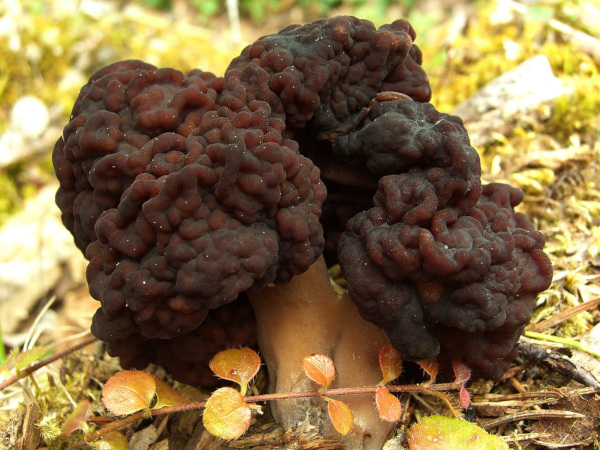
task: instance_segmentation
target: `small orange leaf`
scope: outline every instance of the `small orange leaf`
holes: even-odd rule
[[[107,434],[101,439],[93,443],[97,450],[129,450],[129,444],[125,436],[118,432],[114,431]]]
[[[459,397],[459,403],[460,407],[465,409],[469,407],[471,401],[470,396],[470,395],[464,386],[465,385],[462,385],[460,390]]]
[[[236,439],[246,432],[249,426],[251,415],[251,409],[245,402],[241,393],[234,389],[229,387],[225,387],[216,390],[207,401],[203,415],[203,422],[206,430],[214,436],[228,440]]]
[[[452,360],[452,365],[455,376],[455,383],[465,383],[469,380],[471,376],[471,372],[469,368],[465,363],[460,360]]]
[[[423,383],[425,385],[434,383],[438,373],[438,365],[436,360],[433,358],[428,360],[418,361],[417,362],[426,373],[430,376],[430,380]]]
[[[102,390],[102,401],[106,408],[116,415],[126,415],[131,414],[143,409],[149,409],[156,390],[156,383],[154,378],[149,374],[145,372],[133,370],[128,370],[119,372],[111,377],[106,383]]]
[[[152,375],[156,384],[156,391],[157,401],[153,408],[157,409],[170,406],[174,406],[189,403],[189,401],[184,395],[177,391],[172,387],[164,381]]]
[[[322,397],[327,401],[328,407],[328,412],[331,420],[334,427],[340,434],[345,435],[352,429],[354,422],[353,414],[350,408],[346,403],[327,397]]]
[[[67,436],[76,430],[83,430],[84,434],[87,428],[87,424],[86,420],[90,405],[87,399],[78,403],[72,413],[68,415],[68,416],[63,426],[62,436]]]
[[[230,349],[222,351],[214,356],[209,365],[210,369],[219,377],[228,380],[236,382],[240,385],[242,395],[246,395],[247,385],[251,379],[255,376],[259,369],[261,364],[260,358],[256,352],[248,348],[242,348],[238,349]]]
[[[380,383],[380,385],[384,385],[399,377],[402,371],[402,358],[400,352],[391,345],[387,344],[381,348],[379,354],[379,361],[381,370],[383,374],[383,379]]]
[[[390,393],[386,387],[379,387],[376,392],[375,399],[380,418],[385,421],[390,422],[397,422],[401,416],[402,410],[400,402],[398,398]]]
[[[303,358],[302,367],[306,375],[312,380],[326,388],[330,385],[335,375],[335,367],[331,358],[321,354],[314,354]]]

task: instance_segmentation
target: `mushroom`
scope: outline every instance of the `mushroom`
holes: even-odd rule
[[[273,392],[294,391],[312,387],[301,371],[302,357],[318,352],[332,357],[338,370],[336,386],[375,385],[380,379],[376,354],[389,339],[409,360],[434,357],[440,346],[454,358],[463,358],[488,375],[498,376],[513,356],[514,344],[532,310],[535,294],[548,286],[551,266],[542,250],[543,238],[525,217],[513,212],[521,194],[503,184],[481,187],[479,161],[459,118],[439,113],[427,102],[431,95],[412,27],[403,19],[377,29],[370,22],[350,17],[338,17],[285,28],[277,34],[260,38],[231,63],[223,79],[197,69],[186,75],[173,69],[159,69],[139,61],[123,61],[99,70],[81,90],[69,122],[54,149],[53,160],[60,187],[56,197],[65,223],[89,261],[87,274],[91,295],[102,303],[93,320],[92,330],[127,367],[142,368],[150,362],[165,364],[177,379],[208,386],[215,384],[206,367],[211,354],[224,347],[252,344],[256,338],[265,359]],[[348,398],[355,415],[355,427],[346,441],[352,448],[381,448],[391,425],[378,420],[371,396]],[[330,433],[320,408],[308,400],[286,400],[273,405],[275,416],[288,429],[308,420]],[[348,281],[349,296],[334,292],[325,267],[338,260]],[[484,343],[463,344],[472,337]]]

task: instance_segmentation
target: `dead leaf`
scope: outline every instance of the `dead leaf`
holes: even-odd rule
[[[129,450],[129,444],[125,436],[118,432],[114,431],[107,434],[101,439],[93,443],[97,450]]]
[[[153,425],[149,425],[135,432],[131,438],[129,445],[129,449],[142,450],[149,450],[153,444],[155,444],[158,438],[157,428]]]
[[[573,350],[573,354],[571,360],[585,369],[600,383],[600,359],[593,356],[586,352],[579,350]],[[585,345],[590,348],[600,349],[600,324],[596,325],[580,339],[581,344]]]
[[[561,398],[555,404],[551,405],[551,410],[562,410],[575,412],[587,416],[581,419],[553,418],[547,418],[541,419],[533,424],[533,431],[551,435],[535,441],[538,443],[551,448],[574,447],[592,444],[594,439],[596,427],[600,424],[600,396],[596,395],[584,397],[577,395]]]
[[[63,426],[62,436],[67,436],[76,430],[82,430],[85,432],[88,426],[86,420],[89,410],[90,403],[87,399],[78,403],[73,411],[67,418]]]

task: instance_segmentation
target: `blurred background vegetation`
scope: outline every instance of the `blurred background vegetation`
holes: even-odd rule
[[[51,175],[48,154],[38,140],[48,129],[19,130],[18,117],[11,120],[11,111],[20,98],[32,96],[38,101],[39,122],[46,123],[53,133],[46,133],[44,145],[51,146],[58,127],[65,123],[79,88],[97,68],[119,59],[139,58],[158,66],[171,66],[186,72],[196,67],[222,74],[231,58],[258,36],[271,33],[290,23],[300,23],[324,16],[350,14],[369,19],[378,25],[403,17],[409,19],[420,36],[417,41],[425,53],[424,65],[434,86],[434,102],[440,110],[450,112],[454,106],[487,82],[535,54],[544,54],[549,57],[555,74],[575,82],[575,98],[559,102],[552,118],[545,125],[565,143],[574,133],[595,134],[595,117],[600,105],[600,84],[598,80],[598,53],[583,52],[568,34],[573,32],[582,33],[593,39],[598,37],[598,4],[592,1],[572,0],[536,0],[523,3],[509,1],[371,0],[3,0],[0,4],[0,135],[8,130],[15,131],[0,138],[0,224]],[[39,158],[33,166],[29,158],[2,156],[29,144],[38,139],[32,153]],[[569,29],[566,35],[551,25],[557,21]]]
[[[261,35],[271,34],[292,23],[304,23],[319,17],[348,14],[368,19],[379,25],[404,17],[414,26],[434,93],[432,101],[438,110],[449,113],[489,82],[535,56],[545,56],[565,92],[551,102],[536,106],[527,114],[502,118],[508,126],[494,131],[475,146],[480,153],[484,181],[504,181],[524,189],[526,196],[522,208],[547,238],[546,250],[553,262],[555,274],[551,288],[540,296],[532,322],[539,322],[569,308],[600,297],[600,30],[600,2],[596,0],[313,0],[0,0],[0,233],[29,203],[39,197],[49,205],[57,185],[51,163],[51,150],[67,121],[79,90],[94,71],[117,60],[135,58],[163,67],[173,67],[185,72],[198,67],[222,76],[230,60]],[[98,304],[89,298],[83,274],[85,262],[77,250],[73,249],[82,261],[76,269],[81,276],[57,282],[33,273],[44,285],[29,307],[0,280],[0,313],[15,314],[7,302],[17,302],[24,318],[9,329],[5,315],[0,314],[5,340],[9,347],[22,346],[33,318],[45,306],[58,312],[56,321],[34,335],[44,344],[58,339],[47,330],[59,330],[69,317],[69,333],[89,328],[90,317]],[[550,334],[581,338],[600,321],[599,308],[590,308],[546,330]],[[4,250],[12,237],[0,239],[0,276],[21,278],[24,265],[10,264],[19,250]],[[58,245],[63,273],[70,262],[66,247],[71,244],[71,237]],[[39,246],[32,246],[33,257],[42,260],[40,247],[49,243],[40,238]],[[13,414],[15,405],[0,401],[0,410]],[[59,300],[51,307],[47,299],[54,293]],[[521,382],[539,382],[521,373]],[[73,301],[68,301],[67,291],[74,292]],[[12,227],[23,235],[23,225]],[[55,216],[56,227],[62,229]]]
[[[569,263],[561,263],[557,258],[570,255],[578,237],[585,240],[585,258],[576,260],[580,276],[582,261],[592,261],[583,284],[597,284],[600,247],[600,182],[598,176],[600,89],[600,5],[597,0],[492,0],[488,1],[458,0],[271,0],[4,0],[0,2],[0,226],[23,206],[24,200],[35,195],[41,187],[55,182],[50,159],[51,150],[68,118],[78,91],[96,69],[120,59],[138,58],[158,66],[170,66],[186,72],[196,67],[222,75],[231,59],[245,46],[261,35],[270,34],[291,23],[303,23],[319,17],[351,13],[380,25],[401,17],[409,20],[417,31],[417,44],[421,47],[434,94],[432,101],[440,111],[448,112],[488,82],[536,55],[546,55],[555,74],[567,87],[568,92],[550,105],[544,105],[531,117],[522,118],[506,133],[497,133],[479,147],[485,181],[506,180],[523,188],[527,195],[524,207],[546,234],[556,267],[566,269],[563,286],[546,297],[548,308],[553,307],[568,295],[580,300],[578,283],[583,279],[567,271]],[[532,154],[546,151],[557,157],[574,150],[578,157],[553,162],[551,166],[531,164]],[[549,309],[538,314],[540,318],[551,313]],[[588,324],[592,315],[581,315]]]

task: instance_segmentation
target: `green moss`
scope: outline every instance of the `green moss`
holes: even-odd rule
[[[573,94],[563,96],[556,101],[554,107],[554,113],[548,121],[546,131],[562,141],[567,141],[571,136],[575,134],[579,135],[581,140],[589,142],[592,141],[600,136],[599,129],[600,120],[598,113],[600,110],[600,74],[594,77],[576,76],[570,79],[570,84],[573,89]]]

